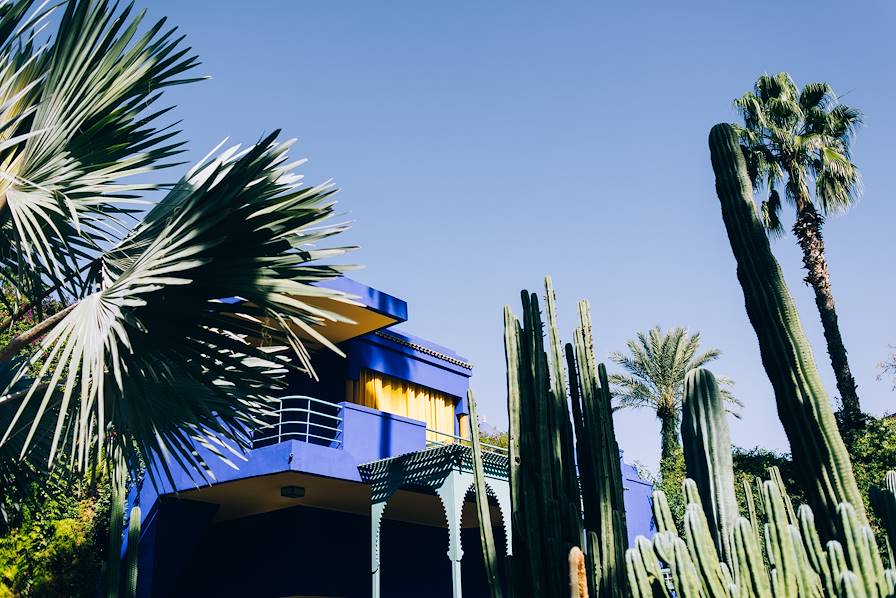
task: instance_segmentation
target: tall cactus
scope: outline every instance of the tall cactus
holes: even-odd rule
[[[707,520],[708,529],[723,560],[731,566],[733,555],[730,532],[738,516],[738,508],[736,499],[730,435],[726,419],[726,409],[716,380],[713,374],[707,370],[699,368],[689,371],[686,376],[681,429],[683,449],[687,475],[696,482]]]
[[[139,506],[135,506],[131,508],[129,519],[128,540],[125,558],[125,587],[124,598],[135,598],[137,592],[139,540],[141,525],[141,510]]]
[[[513,526],[514,582],[533,594],[546,597],[560,596],[567,577],[565,559],[572,547],[581,545],[582,536],[581,501],[578,485],[569,475],[575,470],[571,425],[568,414],[566,397],[557,397],[557,390],[566,386],[562,381],[563,372],[556,365],[550,367],[544,344],[543,323],[537,295],[522,291],[523,315],[522,324],[514,317],[509,307],[505,308],[505,346],[508,370],[508,405],[510,425],[510,476]],[[552,333],[551,340],[556,341],[560,335]],[[552,347],[552,354],[556,356],[559,349]]]
[[[577,447],[584,505],[584,523],[588,533],[588,556],[591,567],[591,592],[597,596],[622,596],[625,576],[624,556],[627,545],[627,535],[618,443],[613,425],[611,398],[606,370],[603,364],[597,364],[594,352],[590,308],[587,301],[580,301],[579,306],[580,322],[574,333],[575,346],[567,345],[566,349],[573,413],[577,435]]]
[[[887,471],[884,481],[884,487],[873,489],[871,493],[871,501],[886,533],[886,541],[889,563],[891,568],[896,568],[896,558],[894,558],[894,550],[896,550],[896,471]]]
[[[810,346],[804,335],[797,312],[777,262],[771,252],[768,238],[757,216],[752,197],[752,188],[737,134],[731,125],[719,124],[712,128],[709,139],[712,164],[716,179],[716,189],[731,246],[738,265],[737,274],[744,293],[747,314],[757,335],[763,364],[774,390],[779,416],[789,440],[794,460],[801,465],[797,469],[813,511],[821,515],[818,521],[823,539],[833,538],[834,530],[830,524],[835,520],[838,503],[849,501],[854,507],[861,522],[866,522],[863,503],[853,475],[851,463],[834,418],[829,400],[819,377]]]
[[[587,529],[586,562],[589,595],[601,598],[626,595],[624,557],[627,540],[619,452],[612,423],[609,388],[605,369],[594,359],[589,308],[584,302],[579,305],[580,319],[573,343],[562,346],[557,324],[554,291],[549,277],[545,282],[545,308],[548,322],[543,322],[537,295],[522,291],[523,324],[505,307],[505,347],[508,371],[508,404],[510,427],[511,494],[514,531],[514,581],[520,595],[561,596],[564,587],[569,587],[568,573],[562,565],[573,547],[582,546]],[[570,375],[564,379],[564,364]]]
[[[110,486],[111,490],[110,503],[110,516],[107,551],[104,567],[105,576],[102,581],[103,589],[102,593],[107,598],[118,598],[121,581],[121,554],[124,514],[126,498],[126,475],[123,467],[111,468]]]
[[[502,598],[501,584],[499,578],[499,569],[497,552],[491,524],[490,511],[487,494],[479,431],[477,406],[472,388],[467,390],[468,405],[471,424],[470,436],[472,443],[472,452],[474,476],[475,498],[479,521],[480,538],[484,560],[485,570],[491,598]]]
[[[768,556],[768,566],[764,560],[754,527],[746,517],[738,517],[729,531],[730,542],[733,548],[731,563],[720,562],[694,482],[687,479],[685,491],[690,501],[686,510],[685,539],[678,538],[673,526],[656,534],[652,541],[641,537],[626,554],[626,567],[630,592],[635,598],[670,597],[669,589],[658,582],[663,578],[655,563],[659,561],[670,571],[675,596],[702,598],[714,597],[733,598],[882,598],[896,596],[896,570],[884,568],[871,528],[861,522],[854,507],[848,502],[841,503],[831,524],[835,532],[834,538],[822,546],[811,509],[806,505],[800,506],[797,523],[793,521],[786,505],[788,499],[773,479],[762,483],[767,518],[763,534]],[[668,517],[664,494],[658,490],[654,504],[656,520],[661,521]]]

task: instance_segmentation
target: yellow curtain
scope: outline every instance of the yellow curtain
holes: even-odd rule
[[[427,429],[427,440],[446,442],[453,442],[452,438],[443,434],[454,436],[454,398],[450,395],[370,370],[361,370],[359,382],[347,381],[347,399],[360,405],[426,422]],[[434,431],[442,433],[437,435]]]

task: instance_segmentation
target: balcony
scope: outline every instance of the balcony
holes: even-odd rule
[[[280,398],[280,405],[271,419],[270,423],[257,429],[253,436],[253,450],[290,440],[294,440],[334,448],[342,448],[343,421],[343,409],[341,405],[306,396],[289,396]]]
[[[280,398],[280,405],[267,424],[257,429],[253,436],[253,450],[293,440],[336,449],[346,449],[352,452],[360,462],[391,457],[436,446],[455,444],[471,446],[470,439],[427,427],[424,422],[372,409],[348,402],[335,403],[307,396],[289,396]],[[483,451],[507,456],[507,449],[482,442]]]

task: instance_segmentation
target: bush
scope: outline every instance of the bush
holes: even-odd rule
[[[108,526],[109,506],[108,491],[105,484],[91,484],[86,481],[71,482],[53,477],[45,484],[36,484],[18,516],[0,540],[0,597],[13,596],[44,598],[95,597],[101,564],[104,558]]]

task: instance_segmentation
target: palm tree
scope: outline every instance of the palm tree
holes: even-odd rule
[[[336,350],[316,328],[341,317],[305,303],[305,298],[327,296],[346,303],[350,298],[312,284],[339,275],[343,268],[325,263],[347,249],[317,246],[346,227],[325,222],[333,214],[332,186],[304,186],[287,154],[291,142],[279,142],[276,132],[245,148],[216,149],[174,184],[147,183],[147,174],[168,166],[183,147],[171,125],[158,125],[168,109],[155,107],[165,88],[197,80],[182,75],[199,63],[164,20],[146,26],[130,5],[122,10],[104,0],[71,0],[61,3],[63,15],[46,19],[59,4],[34,6],[32,0],[13,0],[0,7],[0,277],[15,290],[3,326],[13,329],[25,316],[38,321],[0,348],[0,504],[15,484],[54,464],[84,471],[101,462],[120,474],[134,471],[161,456],[161,471],[147,470],[150,479],[169,474],[169,461],[203,472],[206,466],[193,447],[198,442],[225,460],[239,455],[249,442],[249,429],[267,414],[289,371],[313,373],[304,337]],[[67,307],[51,315],[41,314],[41,307],[51,294]],[[165,191],[148,211],[135,203],[148,203],[145,191]],[[52,39],[41,42],[42,26],[58,24]],[[140,183],[121,182],[138,174]]]
[[[658,325],[646,332],[638,332],[636,338],[627,342],[629,354],[612,353],[609,358],[625,370],[627,374],[614,374],[609,377],[617,403],[616,408],[646,408],[654,411],[661,424],[661,458],[664,463],[674,456],[680,446],[679,431],[685,376],[690,369],[697,368],[717,359],[722,353],[714,348],[698,354],[700,346],[700,332],[690,335],[686,328],[676,327],[664,334]],[[726,387],[721,391],[729,402],[740,405]],[[730,386],[732,381],[726,378],[718,378],[723,386]]]
[[[781,205],[779,189],[783,182],[785,199],[797,210],[792,230],[803,253],[803,263],[807,273],[805,280],[813,289],[841,402],[841,420],[849,431],[859,428],[863,419],[855,382],[848,363],[847,353],[839,328],[821,228],[827,216],[845,212],[853,205],[860,190],[860,175],[850,158],[850,146],[853,135],[862,122],[861,112],[840,102],[828,83],[808,83],[800,90],[787,73],[759,76],[753,89],[734,102],[743,115],[745,125],[740,131],[754,187],[766,187],[770,196],[762,204],[762,213],[767,227],[774,236],[784,231],[779,216]]]

